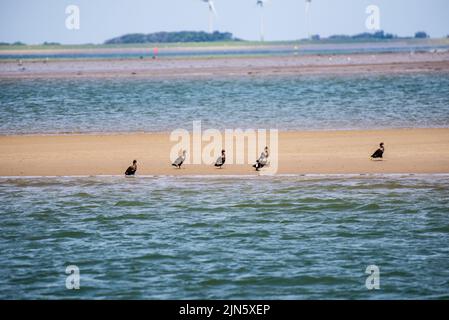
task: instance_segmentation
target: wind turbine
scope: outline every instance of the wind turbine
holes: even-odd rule
[[[214,2],[211,0],[201,0],[204,2],[208,4],[209,12],[209,33],[212,33],[213,31],[213,18],[216,13]]]
[[[257,1],[256,5],[260,7],[260,39],[263,43],[265,35],[264,28],[264,16],[263,9],[265,6],[270,0],[257,0]]]
[[[311,39],[310,28],[310,16],[309,11],[310,13],[310,8],[312,0],[305,0],[305,15],[306,29],[308,38]]]

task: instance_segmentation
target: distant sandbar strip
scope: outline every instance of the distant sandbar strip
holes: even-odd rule
[[[160,79],[187,78],[242,77],[305,75],[329,75],[421,73],[428,72],[436,73],[449,72],[449,52],[433,53],[401,53],[359,54],[278,56],[240,57],[210,57],[142,59],[106,59],[38,60],[17,62],[5,60],[0,62],[0,79],[35,78],[68,78],[72,79],[95,78],[115,78],[119,77]]]

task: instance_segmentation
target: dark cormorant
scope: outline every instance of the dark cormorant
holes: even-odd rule
[[[135,175],[135,174],[137,170],[137,160],[134,160],[132,166],[129,166],[126,171],[125,174],[127,176],[131,176]]]
[[[384,143],[380,143],[380,145],[379,149],[376,150],[371,156],[372,160],[373,159],[383,158],[384,151],[385,151],[384,147]]]

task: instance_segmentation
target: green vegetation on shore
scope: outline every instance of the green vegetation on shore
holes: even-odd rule
[[[440,38],[410,37],[406,38],[392,37],[385,33],[384,37],[371,37],[371,38],[352,36],[334,36],[326,38],[318,38],[284,41],[267,41],[263,42],[259,41],[233,40],[210,41],[196,42],[168,42],[146,43],[123,43],[93,44],[76,44],[70,45],[47,42],[43,44],[37,44],[29,45],[18,42],[12,44],[0,43],[0,51],[19,50],[73,50],[96,49],[127,49],[152,48],[156,47],[163,48],[209,48],[214,47],[233,48],[254,47],[299,46],[304,45],[343,44],[382,43],[403,43],[409,45],[427,45],[431,46],[442,45],[449,45],[449,38]]]
[[[174,43],[197,42],[207,42],[230,41],[240,41],[242,40],[233,37],[232,33],[226,32],[220,32],[216,31],[212,33],[208,33],[203,31],[183,31],[179,32],[160,32],[148,34],[137,33],[133,34],[128,34],[105,41],[105,44],[120,44],[153,43]]]

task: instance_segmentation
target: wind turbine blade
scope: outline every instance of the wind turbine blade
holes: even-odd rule
[[[311,1],[312,0],[306,0],[305,3],[305,11],[307,15],[310,9]]]
[[[263,7],[271,2],[271,0],[258,0],[257,3],[257,5],[261,6],[262,7]]]
[[[216,16],[217,14],[214,3],[212,2],[214,1],[210,1],[208,2],[209,4],[209,8],[212,13]]]

